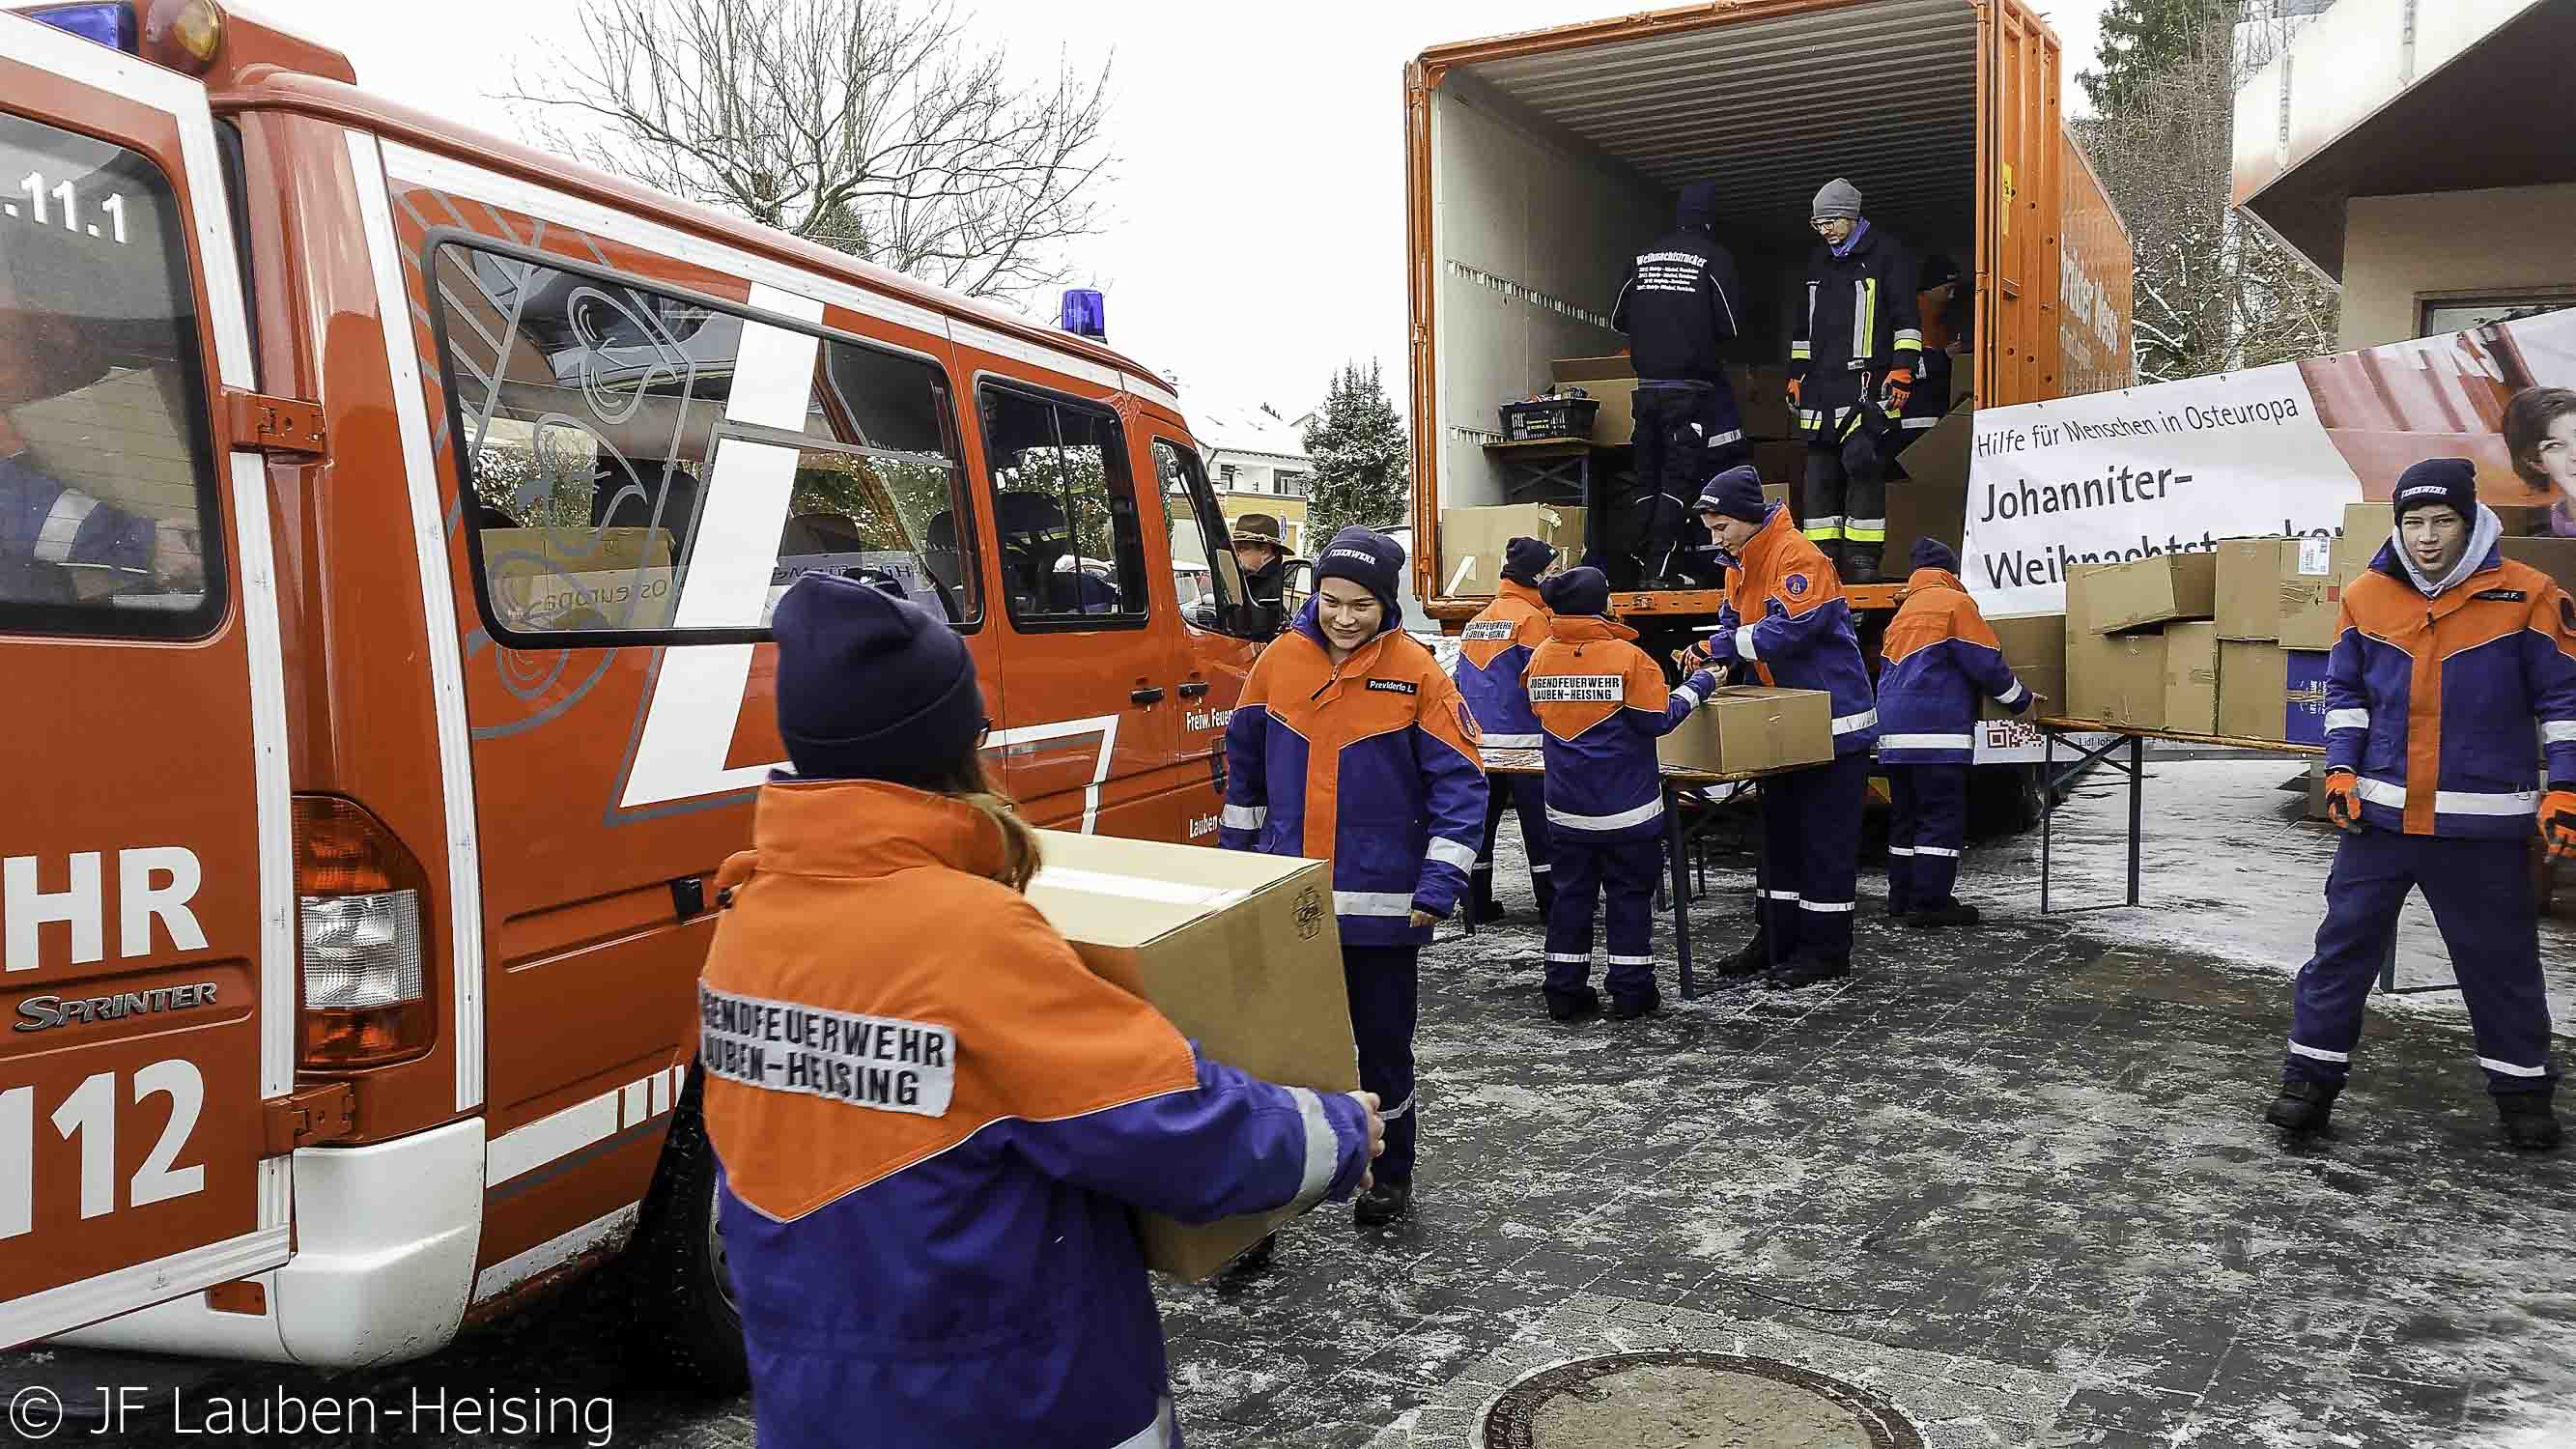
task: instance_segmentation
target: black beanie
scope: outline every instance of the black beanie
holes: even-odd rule
[[[779,730],[797,776],[812,779],[882,780],[928,789],[972,750],[987,722],[972,657],[964,641],[941,618],[865,584],[822,573],[807,573],[786,592],[774,611],[772,629],[778,648],[776,691]]]
[[[2401,521],[2412,509],[2438,504],[2452,506],[2464,522],[2474,525],[2477,518],[2475,462],[2465,458],[2433,458],[2410,465],[2400,476],[2393,494],[2394,516]]]
[[[1536,586],[1540,578],[1557,557],[1556,549],[1541,540],[1528,537],[1515,537],[1507,541],[1502,577],[1525,585]]]
[[[1727,517],[1758,523],[1766,517],[1767,509],[1758,472],[1750,465],[1740,464],[1719,473],[1704,484],[1694,510],[1700,512],[1716,512]]]
[[[1683,227],[1713,227],[1718,215],[1719,187],[1713,180],[1688,183],[1680,190],[1677,206],[1677,224]]]
[[[1542,588],[1542,599],[1553,613],[1571,616],[1607,616],[1609,592],[1606,577],[1599,569],[1578,566],[1550,580]]]
[[[1957,557],[1953,550],[1936,539],[1925,537],[1916,540],[1912,547],[1910,557],[1914,569],[1933,569],[1955,573],[1958,565]]]
[[[1405,556],[1402,546],[1384,534],[1365,526],[1351,525],[1337,532],[1315,564],[1314,574],[1318,587],[1326,579],[1342,578],[1359,583],[1377,598],[1386,611],[1382,628],[1395,628],[1402,622],[1397,593]]]

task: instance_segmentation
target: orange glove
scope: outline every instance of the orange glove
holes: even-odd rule
[[[1909,401],[1914,378],[1910,369],[1900,367],[1893,370],[1887,375],[1883,392],[1883,409],[1890,415],[1900,415]]]
[[[2350,770],[2332,770],[2326,776],[2326,794],[2325,807],[2327,818],[2337,829],[2350,833],[2358,833],[2363,829],[2360,804],[2357,792],[2357,774]]]
[[[1795,407],[1800,404],[1801,395],[1802,379],[1792,375],[1786,381],[1786,395],[1791,406]]]
[[[2576,859],[2576,790],[2552,788],[2544,796],[2539,809],[2539,829],[2553,859]]]

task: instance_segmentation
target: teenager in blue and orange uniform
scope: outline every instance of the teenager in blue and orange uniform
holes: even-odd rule
[[[2358,1043],[2365,1001],[2408,893],[2420,886],[2434,912],[2470,1012],[2478,1064],[2485,1069],[2507,1141],[2520,1148],[2554,1148],[2561,1132],[2551,1107],[2556,1071],[2526,853],[2535,822],[2554,856],[2576,855],[2576,603],[2542,572],[2499,555],[2500,520],[2477,500],[2474,463],[2445,457],[2416,463],[2401,475],[2394,493],[2395,532],[2360,578],[2345,588],[2326,684],[2327,812],[2342,831],[2314,955],[2300,971],[2282,1088],[2266,1119],[2293,1134],[2324,1130]],[[2547,763],[2547,792],[2535,788],[2534,722]]]
[[[1545,994],[1551,1016],[1562,1021],[1590,1014],[1600,1003],[1589,983],[1595,892],[1604,893],[1612,1015],[1621,1020],[1648,1014],[1660,1005],[1652,958],[1652,903],[1665,827],[1663,786],[1655,740],[1677,726],[1715,690],[1708,672],[1696,672],[1678,689],[1667,689],[1662,669],[1634,643],[1635,631],[1609,618],[1607,578],[1597,569],[1572,569],[1545,585],[1550,635],[1533,656],[1526,679],[1532,707],[1543,729],[1549,822],[1555,845],[1556,899],[1547,925]]]
[[[1537,587],[1558,556],[1542,539],[1519,537],[1508,540],[1496,599],[1467,625],[1462,634],[1455,676],[1462,696],[1479,724],[1485,749],[1540,749],[1541,734],[1522,677],[1536,648],[1548,638],[1548,619]],[[1489,780],[1489,804],[1471,880],[1475,922],[1498,921],[1505,913],[1493,897],[1493,859],[1501,822],[1507,810],[1517,811],[1539,915],[1549,920],[1553,896],[1552,851],[1541,775],[1516,773]]]
[[[1957,556],[1938,540],[1924,538],[1913,545],[1910,576],[1882,641],[1882,670],[1877,683],[1878,753],[1891,787],[1887,912],[1914,927],[1968,926],[1979,920],[1977,909],[1957,901],[1953,892],[1965,835],[1967,771],[1973,759],[1980,700],[1987,697],[2019,714],[2033,699],[2005,661],[1999,640],[1956,575]]]
[[[1386,1151],[1353,1214],[1360,1226],[1376,1226],[1402,1217],[1411,1205],[1418,1124],[1413,1054],[1420,949],[1465,893],[1487,802],[1475,719],[1428,649],[1401,631],[1396,589],[1405,554],[1395,541],[1371,529],[1350,526],[1337,533],[1315,563],[1316,592],[1290,631],[1265,649],[1248,679],[1227,730],[1227,801],[1221,816],[1220,844],[1226,848],[1330,860],[1362,1085],[1385,1101]]]
[[[1720,662],[1767,685],[1825,691],[1831,703],[1834,760],[1765,779],[1761,791],[1769,870],[1758,886],[1757,929],[1752,942],[1717,968],[1724,978],[1765,974],[1774,987],[1795,988],[1849,975],[1859,847],[1871,752],[1879,727],[1871,686],[1839,579],[1822,553],[1798,531],[1785,507],[1765,503],[1756,471],[1740,466],[1710,479],[1696,506],[1726,568],[1726,597],[1715,633],[1692,649],[1686,663]]]
[[[703,1117],[721,1169],[718,1211],[752,1374],[759,1442],[773,1449],[865,1442],[901,1449],[1058,1445],[1124,1449],[1177,1445],[1161,1329],[1129,1215],[1134,1206],[1194,1221],[1342,1198],[1363,1185],[1377,1123],[1370,1098],[1274,1086],[1206,1058],[1151,1006],[1094,975],[1020,892],[1037,866],[1035,839],[988,783],[978,749],[986,721],[970,655],[945,622],[859,582],[808,574],[777,607],[779,727],[797,775],[764,786],[756,808],[753,849],[729,860],[718,878],[724,909],[700,984]]]

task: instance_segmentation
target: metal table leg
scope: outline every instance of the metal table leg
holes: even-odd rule
[[[2134,907],[2140,903],[2142,839],[2143,756],[2144,736],[2132,736],[2130,744],[2129,840],[2127,904]]]
[[[2042,809],[2041,896],[2040,903],[2042,915],[2049,914],[2049,895],[2053,817],[2056,798],[2053,756],[2056,734],[2054,730],[2042,729],[2043,740]]]
[[[1672,911],[1675,929],[1681,997],[1686,1000],[1696,997],[1684,856],[1685,843],[1677,790],[1668,782],[1661,786],[1666,817],[1666,832]]]

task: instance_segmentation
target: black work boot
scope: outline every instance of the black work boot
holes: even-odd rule
[[[1550,1017],[1558,1022],[1567,1022],[1597,1013],[1600,1009],[1599,995],[1593,988],[1586,986],[1577,991],[1567,992],[1544,990]]]
[[[1849,958],[1827,957],[1802,951],[1771,974],[1766,984],[1775,989],[1797,989],[1850,976]]]
[[[1851,584],[1875,583],[1879,581],[1880,546],[1850,544],[1845,547],[1838,566],[1838,573],[1844,583]]]
[[[1478,925],[1493,924],[1504,920],[1510,912],[1490,895],[1479,895],[1470,905],[1473,912],[1472,920]]]
[[[1659,1009],[1661,1002],[1660,991],[1651,986],[1646,992],[1635,996],[1614,996],[1609,1014],[1612,1019],[1624,1021],[1646,1016]]]
[[[2519,1150],[2545,1151],[2557,1148],[2562,1142],[2562,1127],[2554,1115],[2550,1091],[2495,1095],[2495,1100],[2504,1137],[2508,1145]]]
[[[1829,566],[1833,567],[1838,578],[1848,580],[1848,576],[1844,569],[1844,561],[1846,546],[1842,540],[1828,540],[1818,542],[1816,546],[1824,557]]]
[[[1976,925],[1980,919],[1980,912],[1974,906],[1959,902],[1954,898],[1945,898],[1938,902],[1918,907],[1906,916],[1904,925],[1917,929],[1967,927]]]
[[[1274,1231],[1248,1247],[1227,1263],[1223,1270],[1226,1275],[1250,1275],[1266,1270],[1273,1263],[1278,1234]]]
[[[2277,1096],[2265,1113],[2265,1121],[2284,1132],[2303,1136],[2327,1132],[2332,1108],[2341,1086],[2306,1079],[2284,1082]]]
[[[1735,953],[1719,961],[1713,968],[1714,974],[1723,979],[1742,979],[1766,974],[1773,968],[1766,935],[1758,930],[1753,938]]]
[[[1356,1199],[1354,1206],[1354,1224],[1360,1227],[1376,1227],[1395,1222],[1409,1213],[1412,1194],[1410,1179],[1379,1181]]]

